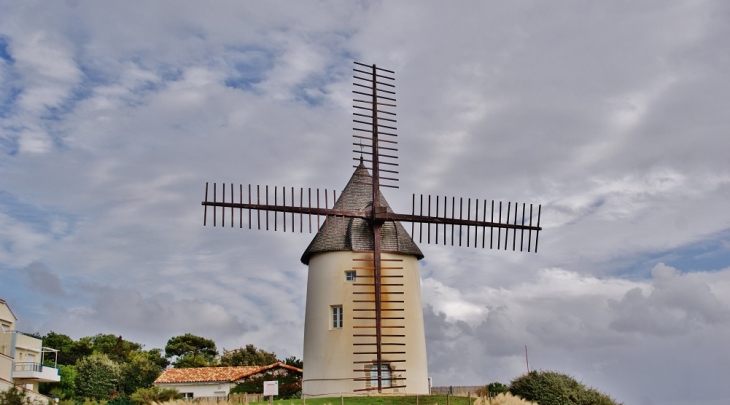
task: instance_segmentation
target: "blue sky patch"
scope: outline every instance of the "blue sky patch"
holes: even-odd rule
[[[19,221],[29,225],[35,230],[39,232],[53,234],[55,239],[59,239],[64,236],[70,233],[76,220],[70,216],[55,212],[51,212],[31,204],[22,201],[14,195],[6,191],[0,190],[0,212],[1,212]],[[54,229],[54,225],[58,223],[58,221],[65,222],[64,229]]]
[[[22,92],[22,89],[16,87],[12,87],[4,94],[0,93],[2,95],[2,99],[0,99],[0,118],[5,118],[9,116],[12,112],[16,101],[18,97]]]
[[[267,72],[273,68],[275,55],[269,50],[259,47],[245,47],[241,48],[229,48],[230,53],[227,57],[228,61],[233,67],[235,74],[228,77],[225,81],[226,86],[246,91],[255,91],[255,85],[261,82],[264,78]]]
[[[13,63],[14,61],[8,50],[8,43],[6,38],[1,36],[0,37],[0,59],[2,59],[8,62],[9,63]]]
[[[326,99],[328,92],[326,86],[330,83],[340,80],[342,73],[337,67],[329,66],[324,72],[311,75],[293,90],[297,99],[303,101],[312,107],[320,106]]]
[[[18,154],[19,150],[18,138],[16,135],[11,137],[0,137],[0,147],[4,152],[6,154],[10,156],[14,156]]]
[[[682,273],[695,272],[710,272],[720,270],[730,266],[730,228],[716,235],[711,236],[701,241],[674,249],[671,249],[644,255],[634,260],[626,260],[624,266],[614,274],[632,279],[651,279],[651,271],[657,264],[661,263],[675,268]]]

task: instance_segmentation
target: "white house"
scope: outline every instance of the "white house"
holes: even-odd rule
[[[268,373],[276,375],[290,371],[302,373],[301,369],[278,362],[273,364],[265,366],[210,367],[184,368],[168,368],[154,381],[153,385],[163,388],[170,388],[175,389],[182,394],[186,399],[204,397],[225,397],[236,384],[248,378]]]
[[[0,299],[0,326],[2,333],[0,333],[0,391],[4,391],[15,385],[22,387],[33,396],[44,401],[49,398],[38,393],[38,383],[43,382],[60,382],[60,376],[56,364],[56,350],[43,347],[41,340],[21,333],[14,328],[17,319],[5,300]]]

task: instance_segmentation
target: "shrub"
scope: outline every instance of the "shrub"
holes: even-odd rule
[[[475,394],[479,396],[485,396],[489,393],[489,396],[493,397],[499,394],[509,392],[509,387],[499,382],[493,382],[481,387],[475,391]]]
[[[249,377],[231,389],[230,393],[263,393],[263,382],[275,380],[278,381],[279,395],[279,399],[287,399],[300,398],[302,389],[302,374],[291,371],[287,371],[283,374],[278,374],[273,372],[269,372]]]
[[[46,401],[38,398],[33,399],[29,396],[26,390],[21,387],[15,385],[3,392],[0,391],[0,405],[56,405],[51,398]]]
[[[100,400],[98,401],[93,399],[85,398],[83,400],[79,399],[79,400],[70,399],[60,400],[57,405],[106,405],[108,401],[104,400]],[[53,403],[49,405],[54,405]]]
[[[99,400],[97,400],[89,398],[85,398],[84,397],[83,402],[78,401],[74,401],[74,405],[106,405],[108,401],[103,399]]]
[[[509,392],[529,401],[534,401],[541,405],[621,405],[610,397],[592,388],[588,388],[568,375],[551,371],[532,371],[517,378],[510,383]]]
[[[76,371],[75,366],[63,365],[59,365],[58,367],[60,378],[60,382],[55,383],[40,383],[39,391],[44,394],[49,394],[58,397],[60,400],[71,399],[75,396],[75,385]]]
[[[78,361],[76,367],[75,392],[77,398],[89,398],[97,400],[103,400],[108,399],[117,391],[118,387],[120,372],[120,366],[103,354],[94,354],[83,358]]]
[[[536,403],[534,402],[527,401],[519,397],[513,395],[508,392],[504,392],[506,393],[501,393],[494,397],[490,399],[488,403],[491,405],[536,405]]]
[[[31,399],[27,395],[26,391],[16,386],[13,386],[4,392],[0,392],[0,405],[31,405],[32,403]]]
[[[129,396],[122,394],[120,394],[108,401],[106,405],[135,405],[135,404],[129,397]]]
[[[120,370],[119,390],[126,395],[130,395],[140,388],[147,388],[151,387],[154,381],[163,371],[162,367],[150,359],[150,356],[144,353],[132,353],[127,363],[121,365]]]
[[[160,403],[174,400],[181,399],[182,395],[175,389],[170,389],[168,388],[162,389],[156,386],[148,388],[138,388],[129,398],[130,401],[136,404],[145,405],[149,405],[153,403]]]

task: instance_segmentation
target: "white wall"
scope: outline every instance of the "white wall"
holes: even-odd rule
[[[8,356],[0,355],[0,378],[8,381],[12,381],[13,359]]]
[[[154,384],[162,388],[173,388],[182,393],[191,392],[193,393],[194,398],[202,397],[227,396],[234,384],[227,382],[218,382],[206,383],[200,382],[198,383],[190,383],[178,384],[174,383]]]

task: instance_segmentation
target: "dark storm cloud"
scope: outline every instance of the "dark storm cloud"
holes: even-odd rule
[[[38,262],[33,262],[24,268],[23,272],[26,278],[27,283],[31,289],[37,289],[43,293],[58,297],[64,296],[65,292],[61,284],[59,277],[51,273],[45,264]]]

